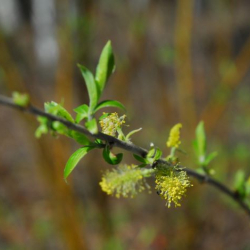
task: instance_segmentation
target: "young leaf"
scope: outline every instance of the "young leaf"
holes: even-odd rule
[[[219,154],[217,152],[214,152],[210,153],[207,157],[206,155],[205,160],[203,164],[205,166],[206,166]]]
[[[108,147],[105,147],[103,150],[103,157],[106,162],[112,165],[116,165],[118,164],[122,161],[123,155],[124,154],[120,153],[116,155],[111,152]]]
[[[39,116],[38,117],[37,119],[40,124],[36,130],[35,132],[35,136],[36,138],[40,138],[42,134],[47,134],[49,132],[48,123],[48,118]]]
[[[112,113],[102,113],[104,114],[99,117],[99,121],[103,120],[104,119],[110,115]]]
[[[124,106],[120,102],[113,100],[106,100],[104,101],[103,101],[98,104],[97,105],[95,108],[94,113],[100,109],[108,107],[116,107],[121,109],[125,111],[126,111]]]
[[[245,174],[242,170],[238,170],[235,175],[234,182],[234,187],[235,189],[238,193],[242,199],[244,199],[246,195],[245,180]]]
[[[133,153],[133,157],[138,161],[142,163],[147,164],[148,163],[146,159],[138,155],[134,154]]]
[[[57,132],[59,134],[68,135],[68,133],[69,129],[63,124],[58,121],[53,121],[51,125],[52,131]]]
[[[78,67],[79,67],[86,84],[90,101],[89,106],[91,112],[92,112],[97,104],[99,97],[99,95],[97,85],[93,75],[87,68],[79,64],[78,63]]]
[[[18,105],[22,107],[27,107],[29,105],[30,99],[29,95],[27,94],[22,94],[18,92],[13,92],[12,95],[13,102]]]
[[[101,139],[97,139],[96,138],[95,143],[99,145],[102,144],[103,144]]]
[[[246,195],[249,196],[250,194],[250,175],[245,183],[246,191]]]
[[[151,148],[148,152],[146,159],[147,158],[154,158],[156,151],[156,149],[155,148]]]
[[[156,148],[151,148],[148,153],[146,157],[146,159],[149,164],[153,164],[156,160],[160,159],[161,155],[162,155],[162,151],[160,149]]]
[[[203,158],[204,160],[206,149],[206,137],[204,127],[204,123],[202,120],[198,125],[196,129],[196,143],[195,141],[196,147],[196,152],[199,159]]]
[[[93,134],[96,134],[98,132],[98,128],[97,123],[95,118],[94,118],[91,120],[86,122],[85,125],[88,130]]]
[[[76,131],[70,130],[68,134],[68,135],[80,144],[85,146],[90,144],[90,142],[88,138],[83,134],[80,133]]]
[[[58,116],[67,120],[73,123],[74,123],[74,120],[67,110],[59,104],[55,102],[51,101],[52,102],[47,102],[44,104],[45,110],[48,113]]]
[[[73,110],[77,113],[76,117],[75,121],[77,122],[75,123],[79,123],[82,120],[86,118],[88,118],[89,109],[88,105],[84,104],[80,106],[79,106]]]
[[[115,68],[113,51],[112,50],[111,42],[109,40],[104,47],[100,56],[99,62],[96,71],[95,80],[96,80],[99,91],[100,95],[101,94],[109,77],[113,72]]]
[[[82,147],[75,151],[70,157],[66,164],[64,171],[64,176],[65,182],[69,175],[73,170],[81,159],[91,150],[95,148],[94,146],[84,146],[86,147]]]
[[[156,148],[156,152],[154,158],[155,161],[159,159],[160,159],[161,155],[162,155],[162,151],[158,148]]]

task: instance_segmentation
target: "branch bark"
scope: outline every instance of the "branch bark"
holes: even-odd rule
[[[45,112],[31,105],[26,107],[22,107],[14,103],[11,98],[0,95],[0,104],[28,113],[32,114],[32,115],[45,117],[52,121],[56,121],[60,122],[70,129],[86,135],[92,138],[96,139],[100,139],[114,146],[125,150],[135,154],[139,155],[144,158],[145,158],[148,152],[147,150],[132,143],[128,143],[120,140],[114,137],[99,132],[95,134],[90,133],[86,128],[77,124],[72,123],[66,120],[61,118]],[[193,170],[182,166],[179,167],[184,168],[188,175],[198,180],[202,183],[208,184],[214,187],[235,201],[247,214],[250,218],[250,208],[245,202],[241,200],[237,193],[231,190],[226,186],[220,182],[211,177],[207,175],[200,174]],[[158,160],[157,162],[166,164],[167,166],[171,164],[163,159]]]

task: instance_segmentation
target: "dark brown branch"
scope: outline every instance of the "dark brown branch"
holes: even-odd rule
[[[84,134],[95,139],[100,139],[109,143],[116,147],[121,148],[125,150],[141,156],[145,158],[148,152],[147,150],[137,146],[132,143],[128,143],[120,140],[111,136],[99,132],[95,134],[90,133],[86,128],[77,124],[72,123],[66,120],[61,118],[45,112],[30,105],[26,107],[22,107],[16,104],[9,98],[0,95],[0,104],[14,108],[20,110],[24,112],[30,113],[36,116],[42,116],[47,118],[52,121],[58,121],[65,125],[66,127],[70,129]],[[206,183],[216,188],[233,199],[233,200],[239,204],[241,208],[245,210],[245,211],[250,217],[250,208],[245,202],[241,200],[237,193],[232,191],[227,187],[223,184],[211,177],[207,175],[202,175],[191,169],[185,167],[185,170],[189,176],[191,176],[195,178],[203,183]],[[166,161],[160,158],[159,162],[168,165],[170,164]],[[184,166],[179,166],[182,167]]]

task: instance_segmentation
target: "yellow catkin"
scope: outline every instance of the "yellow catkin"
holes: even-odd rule
[[[182,124],[180,123],[176,124],[170,131],[170,134],[168,140],[166,144],[167,144],[167,147],[172,147],[179,148],[177,147],[181,144],[180,137],[180,129],[182,128]]]
[[[170,207],[172,202],[176,205],[174,206],[180,206],[180,202],[179,202],[181,199],[185,194],[188,187],[192,186],[187,175],[185,171],[179,171],[169,170],[165,173],[160,171],[156,174],[156,182],[155,180],[156,186],[156,190],[158,190],[160,196],[167,201],[166,206]]]
[[[115,136],[118,128],[120,128],[125,122],[125,115],[119,117],[117,113],[115,112],[110,114],[104,118],[99,122],[103,133],[111,136]],[[103,114],[105,114],[104,112]]]
[[[117,168],[110,171],[109,170],[105,172],[100,183],[101,189],[109,195],[113,195],[117,198],[122,197],[120,196],[126,197],[130,197],[132,198],[137,194],[141,192],[147,188],[148,189],[150,188],[146,182],[144,177],[149,177],[153,173],[153,169],[143,169],[139,168],[135,165],[132,164],[131,166],[125,164],[121,164]]]

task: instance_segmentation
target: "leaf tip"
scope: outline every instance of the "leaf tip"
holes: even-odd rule
[[[68,185],[67,177],[64,177],[64,180],[67,185]]]

